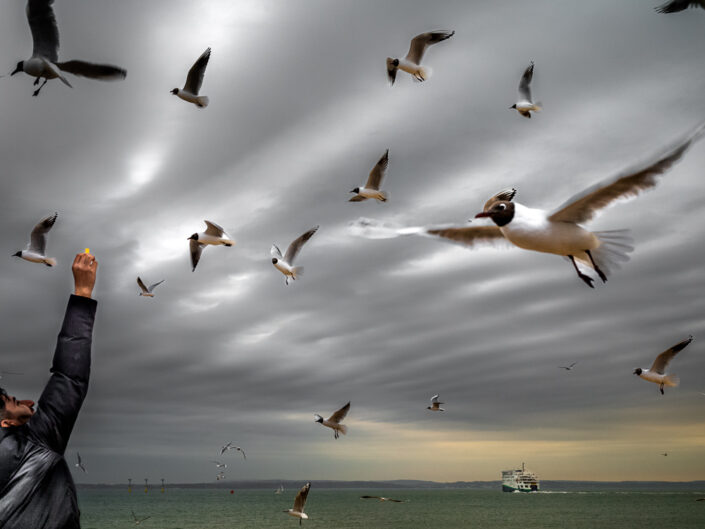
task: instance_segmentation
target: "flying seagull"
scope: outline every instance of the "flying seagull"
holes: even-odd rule
[[[519,114],[527,118],[531,118],[531,111],[537,112],[541,110],[541,107],[539,103],[534,103],[532,99],[530,84],[531,83],[534,71],[534,65],[533,60],[523,73],[518,89],[519,97],[517,102],[509,108],[512,109],[516,109]]]
[[[187,77],[186,82],[183,89],[174,88],[171,93],[186,101],[194,104],[200,108],[205,108],[208,104],[210,99],[206,96],[199,96],[198,94],[202,85],[205,72],[210,57],[211,49],[209,46],[201,55],[193,65],[189,71]]]
[[[241,452],[243,456],[243,457],[246,461],[246,456],[244,451],[241,447],[233,445],[233,444],[234,443],[230,442],[225,445],[221,447],[221,455],[222,455],[227,451],[231,450],[235,450]]]
[[[668,453],[665,452],[660,455],[664,456],[668,456]]]
[[[347,426],[340,423],[346,416],[350,409],[350,402],[349,402],[334,413],[327,419],[325,419],[321,416],[317,414],[314,414],[314,421],[319,423],[334,430],[334,438],[339,439],[339,433],[346,434],[347,432]]]
[[[664,394],[664,386],[675,387],[679,385],[679,379],[677,375],[673,374],[666,375],[666,370],[669,364],[678,352],[682,350],[692,342],[693,338],[691,335],[687,339],[682,341],[658,355],[652,365],[649,369],[636,368],[632,373],[647,381],[659,384],[659,388],[662,395]]]
[[[227,247],[233,246],[235,242],[220,226],[210,221],[204,220],[207,227],[205,232],[192,234],[188,239],[190,242],[190,251],[192,267],[192,271],[194,271],[200,259],[203,248],[207,245],[223,245]]]
[[[82,460],[79,452],[76,452],[77,458],[77,462],[74,466],[78,468],[84,472],[84,473],[88,473],[87,472],[82,463]]]
[[[216,481],[224,480],[226,476],[225,476],[224,472],[220,471],[216,476]]]
[[[391,85],[395,82],[397,70],[400,69],[410,74],[418,81],[424,81],[430,76],[431,70],[421,65],[421,61],[428,46],[432,45],[445,40],[453,36],[455,32],[442,31],[429,32],[418,35],[412,39],[408,53],[404,59],[390,58],[389,56],[386,60],[388,77]]]
[[[155,287],[159,285],[165,281],[162,280],[147,287],[145,285],[139,276],[136,281],[141,289],[140,296],[150,297],[154,297],[153,291]]]
[[[272,258],[272,262],[275,268],[285,275],[285,284],[288,285],[289,279],[295,280],[304,273],[304,267],[300,266],[293,266],[294,261],[303,246],[318,230],[319,226],[316,226],[300,236],[291,243],[283,257],[280,250],[276,245],[272,245],[270,252]]]
[[[376,496],[364,495],[359,498],[364,499],[377,499],[381,502],[388,501],[393,502],[404,503],[404,501],[384,497]]]
[[[56,260],[45,256],[46,245],[49,232],[57,219],[58,213],[55,212],[54,214],[44,218],[33,228],[30,237],[30,241],[24,250],[16,252],[13,256],[19,257],[28,261],[38,263],[43,263],[48,266],[51,267],[56,265]]]
[[[126,71],[116,66],[90,63],[76,60],[64,62],[58,62],[59,36],[58,28],[52,6],[54,0],[28,0],[26,10],[28,20],[33,39],[33,52],[30,59],[18,62],[11,76],[22,71],[35,78],[34,86],[38,85],[41,78],[45,78],[43,84],[33,92],[33,96],[37,96],[48,80],[58,78],[65,84],[70,87],[72,86],[60,71],[64,71],[80,76],[102,80],[120,80],[126,78]]]
[[[350,229],[367,238],[386,238],[408,235],[435,236],[471,247],[478,244],[509,243],[524,249],[563,256],[571,262],[581,280],[593,289],[593,279],[578,268],[576,261],[594,270],[605,283],[607,276],[623,262],[628,260],[628,253],[633,250],[628,230],[599,231],[591,232],[578,225],[592,219],[600,210],[618,200],[634,197],[657,184],[658,178],[675,164],[695,141],[702,137],[705,127],[705,123],[701,125],[658,156],[638,166],[629,168],[609,178],[603,180],[577,194],[553,211],[530,208],[513,201],[516,192],[514,188],[504,190],[490,198],[476,218],[488,217],[494,222],[495,226],[474,226],[437,228],[415,227],[392,229],[377,225],[370,219],[361,219],[351,224]]]
[[[276,494],[280,494],[284,492],[284,489],[283,484],[279,484],[281,485],[273,492]]]
[[[138,518],[135,514],[133,510],[131,510],[135,526],[136,525],[138,525],[142,522],[150,518],[150,516],[149,516],[142,518]]]
[[[295,499],[293,507],[294,508],[283,511],[291,516],[299,518],[299,524],[301,525],[303,519],[308,519],[308,515],[303,512],[306,501],[311,485],[310,481],[300,489]]]
[[[445,411],[445,409],[444,409],[439,406],[445,403],[439,401],[439,395],[437,394],[431,398],[431,406],[428,406],[427,409],[433,411]]]
[[[559,368],[564,369],[568,371],[572,370],[573,368],[577,363],[578,362],[574,362],[568,366],[558,366]]]
[[[216,464],[217,468],[227,468],[227,464],[226,463],[218,462],[220,461],[211,460],[212,463]]]
[[[388,197],[387,193],[379,190],[381,182],[386,173],[389,159],[389,150],[388,148],[369,174],[366,184],[362,187],[357,187],[349,192],[357,194],[348,201],[355,202],[363,201],[369,198],[375,199],[381,202],[386,202]]]
[[[705,0],[672,0],[655,8],[658,13],[664,13],[666,14],[678,12],[685,10],[690,7],[697,8],[697,7],[705,9]]]

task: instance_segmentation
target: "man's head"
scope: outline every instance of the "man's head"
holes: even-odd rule
[[[18,400],[14,397],[8,395],[4,389],[0,388],[0,427],[7,428],[7,427],[20,426],[28,422],[34,413],[34,401],[28,400]]]

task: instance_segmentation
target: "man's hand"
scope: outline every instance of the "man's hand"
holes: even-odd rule
[[[91,298],[94,286],[98,264],[93,255],[84,253],[76,254],[72,267],[75,285],[75,295]]]

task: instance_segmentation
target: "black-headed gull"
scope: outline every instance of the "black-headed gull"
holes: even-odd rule
[[[676,354],[692,342],[693,337],[689,335],[689,338],[682,341],[658,355],[652,365],[649,369],[636,368],[633,373],[643,379],[654,383],[659,384],[660,393],[664,395],[664,386],[675,387],[679,385],[679,377],[674,374],[666,374],[666,370],[669,364]]]
[[[291,516],[299,518],[299,524],[301,525],[303,519],[308,519],[308,515],[304,513],[304,508],[311,485],[310,481],[300,489],[296,496],[294,503],[293,508],[283,511]]]
[[[539,103],[534,103],[532,98],[530,84],[532,80],[534,71],[534,65],[533,60],[523,73],[518,90],[519,97],[517,102],[510,107],[510,109],[516,109],[519,114],[527,118],[531,118],[531,111],[536,112],[541,110],[541,107]]]
[[[679,12],[685,10],[690,7],[699,7],[705,9],[705,0],[672,0],[654,8],[658,13],[672,13]]]
[[[33,39],[33,52],[30,59],[18,62],[16,68],[11,75],[21,72],[25,73],[36,78],[34,83],[35,87],[43,77],[45,82],[32,94],[36,97],[48,80],[58,78],[65,84],[70,87],[72,86],[60,71],[64,71],[80,76],[102,80],[120,80],[126,78],[126,71],[116,66],[90,63],[76,60],[64,62],[58,62],[59,36],[58,28],[52,6],[54,0],[28,0],[26,10],[28,20]]]
[[[188,73],[186,83],[182,89],[174,88],[171,93],[188,102],[192,103],[200,108],[205,108],[209,102],[208,96],[199,96],[198,94],[202,85],[205,72],[210,57],[211,49],[209,46],[202,54],[192,66]]]
[[[334,430],[334,438],[339,439],[339,433],[346,434],[347,432],[347,426],[340,423],[346,416],[350,409],[351,402],[349,402],[334,413],[327,419],[325,419],[321,416],[317,414],[314,414],[314,421]]]
[[[246,460],[246,456],[245,452],[241,447],[233,445],[232,441],[227,443],[227,444],[221,447],[221,451],[220,454],[222,455],[227,451],[234,450],[238,451],[242,453],[244,459]]]
[[[315,226],[294,240],[289,246],[283,257],[280,250],[276,245],[272,245],[270,252],[272,259],[272,263],[285,277],[285,284],[288,285],[289,279],[295,280],[304,273],[304,267],[293,265],[295,259],[303,246],[318,230],[319,226]]]
[[[24,250],[16,252],[13,256],[19,257],[28,261],[38,263],[42,263],[51,267],[56,265],[56,260],[45,256],[48,233],[55,223],[58,213],[46,217],[39,221],[33,229],[30,236],[30,241]]]
[[[409,50],[405,58],[401,59],[388,57],[386,61],[388,77],[391,85],[395,82],[397,70],[400,69],[410,74],[418,81],[425,81],[430,75],[430,69],[421,65],[421,61],[428,46],[432,45],[445,40],[453,36],[455,31],[450,32],[442,30],[438,31],[429,32],[418,35],[412,39]]]
[[[154,297],[153,291],[155,287],[159,285],[166,280],[157,281],[159,282],[152,284],[148,287],[143,282],[139,276],[137,282],[141,290],[139,294],[140,296],[149,297]]]
[[[78,468],[84,472],[85,473],[87,472],[84,466],[83,466],[81,457],[79,452],[76,452],[77,460],[77,461],[74,466],[77,468]]]
[[[357,194],[348,201],[355,202],[363,201],[369,198],[377,200],[381,202],[386,202],[388,198],[387,193],[379,190],[381,182],[386,173],[389,159],[389,151],[388,148],[369,174],[367,181],[363,187],[357,187],[349,192]]]
[[[428,406],[427,409],[433,411],[440,411],[442,412],[446,410],[440,407],[440,406],[445,403],[439,401],[439,395],[437,394],[431,398],[431,406]]]
[[[200,259],[203,248],[207,245],[223,245],[227,247],[233,246],[235,242],[220,226],[210,221],[204,220],[207,227],[206,232],[196,233],[192,234],[188,239],[190,242],[190,252],[192,267],[192,271],[194,271]]]

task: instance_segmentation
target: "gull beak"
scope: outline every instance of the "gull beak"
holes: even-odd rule
[[[490,216],[489,212],[484,212],[484,211],[475,215],[475,218],[481,218],[488,217]]]

